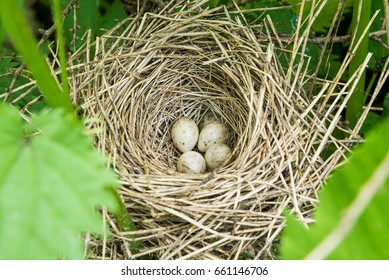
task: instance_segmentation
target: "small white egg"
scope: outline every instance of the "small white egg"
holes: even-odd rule
[[[205,154],[205,159],[207,167],[211,170],[215,169],[223,164],[231,154],[231,149],[228,145],[224,144],[215,144],[210,146],[207,150]]]
[[[201,131],[199,136],[198,145],[198,150],[201,152],[206,152],[206,151],[210,146],[215,144],[220,143],[224,144],[227,143],[230,137],[228,128],[225,124],[216,121],[209,124],[204,127]]]
[[[204,158],[200,153],[193,151],[189,151],[184,153],[183,153],[178,160],[177,164],[177,168],[179,172],[184,173],[191,173],[193,174],[204,173],[206,169],[206,163]]]
[[[183,153],[191,150],[195,147],[198,140],[199,132],[198,128],[196,124],[192,119],[185,117],[175,120],[175,123],[173,124],[171,132],[173,144]]]
[[[203,117],[200,122],[199,125],[199,129],[201,130],[207,125],[213,122],[217,121],[216,117],[214,116],[212,112],[207,112]]]

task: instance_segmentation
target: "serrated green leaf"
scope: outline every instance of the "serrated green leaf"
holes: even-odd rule
[[[8,88],[12,85],[14,89],[26,84],[30,81],[25,77],[21,75],[14,81],[12,70],[21,64],[12,58],[0,55],[0,95],[6,92]],[[20,108],[24,106],[42,94],[36,89],[31,92],[23,97],[24,98],[19,98],[23,91],[14,92],[14,93],[8,96],[6,102],[11,102],[16,107]],[[34,112],[38,112],[45,107],[47,107],[47,104],[44,99],[36,102],[30,107],[30,111]],[[16,99],[19,100],[16,102],[12,102]]]
[[[118,211],[118,206],[112,191],[115,185],[116,179],[113,173],[106,169],[103,157],[93,149],[90,141],[83,133],[83,125],[74,115],[58,110],[44,113],[32,120],[31,124],[25,124],[14,109],[1,105],[0,110],[1,120],[0,127],[0,259],[81,259],[83,255],[81,233],[90,232],[98,234],[103,234],[105,230],[96,208],[105,205],[113,211]]]
[[[386,137],[389,133],[389,119],[376,127],[376,131],[367,135],[366,142],[356,149],[351,157],[349,162],[336,172],[328,181],[319,197],[320,202],[314,217],[317,222],[307,230],[291,215],[287,215],[287,225],[282,239],[281,252],[283,259],[323,258],[328,259],[389,259],[389,220],[387,216],[389,209],[389,144]]]
[[[1,54],[0,55],[0,94],[4,93],[8,87],[9,87],[12,80],[12,77],[10,77],[10,70],[18,65],[18,63],[14,62],[11,57],[6,57]]]

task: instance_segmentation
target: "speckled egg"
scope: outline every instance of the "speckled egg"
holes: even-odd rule
[[[231,154],[231,149],[228,145],[218,143],[220,144],[215,144],[210,146],[207,150],[205,154],[205,159],[207,167],[211,170],[215,169],[222,165],[227,159]]]
[[[209,124],[204,127],[201,131],[199,136],[198,145],[198,150],[201,152],[206,152],[209,147],[215,144],[225,144],[229,141],[230,135],[228,127],[224,124],[220,122],[216,121]]]
[[[177,170],[182,173],[189,173],[193,174],[204,173],[206,169],[206,163],[204,158],[200,153],[193,151],[190,151],[183,153],[178,160],[177,165]]]
[[[199,130],[196,124],[191,118],[184,117],[175,121],[172,127],[171,132],[172,139],[173,143],[177,149],[184,153],[184,152],[191,151],[195,147],[198,140],[199,134]]]
[[[213,122],[217,121],[217,120],[213,113],[211,112],[207,112],[202,118],[199,124],[199,129],[201,130],[207,125]]]

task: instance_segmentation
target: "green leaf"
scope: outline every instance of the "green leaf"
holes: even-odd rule
[[[308,230],[291,215],[287,215],[287,225],[282,238],[281,253],[283,259],[323,258],[328,259],[389,259],[389,220],[387,216],[389,212],[389,143],[386,138],[389,132],[389,119],[376,127],[376,131],[367,135],[366,142],[358,147],[351,156],[349,162],[333,174],[319,195],[319,205],[314,217],[316,221]]]
[[[368,49],[373,55],[370,61],[369,62],[369,67],[375,68],[379,65],[377,65],[381,59],[387,56],[388,56],[388,50],[378,42],[371,39],[370,38]],[[384,17],[385,19],[383,2],[384,1],[380,0],[378,1],[372,1],[371,14],[372,15],[377,11],[375,10],[380,10],[379,14],[378,15],[373,22],[370,29],[370,32],[379,31],[382,27],[382,21]],[[386,45],[387,43],[387,37],[385,33],[383,36],[379,37]]]
[[[26,84],[30,81],[25,77],[21,74],[14,82],[14,75],[12,70],[19,66],[20,66],[20,62],[14,60],[14,58],[7,56],[0,55],[0,94],[5,93],[12,85],[14,89]],[[42,94],[36,89],[31,92],[23,97],[19,99],[20,95],[24,92],[22,90],[15,92],[8,96],[6,102],[11,102],[16,107],[21,108]],[[43,108],[48,106],[47,105],[44,99],[43,99],[36,102],[30,107],[30,111],[37,112]],[[12,102],[17,99],[19,101]]]
[[[311,30],[317,32],[326,32],[331,25],[333,19],[336,14],[339,2],[339,0],[327,0],[326,4],[318,15],[313,24]],[[303,12],[303,19],[310,15],[309,14],[311,10],[312,6],[312,1],[306,1]],[[350,11],[350,10],[353,5],[353,0],[346,0],[346,4],[345,9],[346,12]],[[288,0],[287,3],[294,4],[301,4],[302,0]],[[293,9],[298,15],[300,10],[301,6],[299,5]],[[318,3],[316,0],[316,4]]]
[[[379,115],[373,112],[368,112],[367,116],[366,117],[360,130],[360,134],[362,135],[366,135],[369,131],[372,131],[377,125],[380,121],[381,119]]]
[[[61,74],[61,79],[62,91],[63,91],[65,95],[69,95],[70,91],[68,81],[68,77],[66,63],[65,44],[63,31],[62,20],[62,10],[60,2],[60,0],[53,0],[52,11],[53,16],[55,25],[56,27],[56,37],[58,49],[58,56],[60,64]]]
[[[298,16],[290,9],[278,9],[276,10],[262,11],[247,13],[245,13],[245,17],[250,21],[254,21],[259,22],[263,20],[267,15],[269,15],[276,27],[277,31],[281,33],[290,34],[294,33],[297,25],[298,20]],[[242,9],[246,9],[269,8],[280,7],[283,5],[267,0],[257,1],[250,3],[246,4]]]
[[[106,169],[104,157],[94,150],[89,138],[84,135],[84,128],[81,122],[73,115],[57,109],[50,112],[46,112],[33,119],[31,124],[25,124],[19,116],[17,111],[1,104],[0,109],[1,122],[0,128],[0,259],[81,259],[83,255],[81,233],[90,232],[102,235],[105,231],[102,220],[96,208],[105,205],[114,212],[119,210],[113,190],[116,180],[114,173]]]
[[[19,65],[19,63],[15,62],[12,58],[4,56],[3,54],[0,54],[0,94],[4,93],[8,87],[9,87],[12,80],[12,77],[10,77],[10,71],[15,67]]]
[[[278,32],[284,33],[291,34],[295,31],[296,26],[298,17],[291,9],[276,9],[278,10],[260,11],[254,12],[244,13],[245,18],[250,22],[259,22],[263,20],[268,14],[276,26]],[[268,8],[281,7],[281,4],[274,0],[263,0],[259,1],[253,1],[239,8],[244,9],[251,10],[249,9]],[[234,2],[230,0],[211,0],[207,2],[207,6],[211,7],[216,7],[218,6],[231,4]]]
[[[211,7],[209,8],[217,7],[222,5],[226,5],[230,3],[232,1],[228,0],[210,0],[208,1],[207,2],[207,6]]]
[[[329,80],[334,79],[337,74],[339,70],[341,65],[340,56],[335,53],[333,49],[330,53],[327,49],[324,58],[321,62],[318,73],[319,77]],[[308,43],[305,50],[306,55],[310,55],[310,63],[308,69],[313,72],[316,68],[319,62],[320,55],[321,49],[318,45]]]
[[[3,26],[1,20],[0,23],[0,45],[1,47],[7,35],[6,31]],[[16,0],[17,4],[20,8],[23,7],[23,6],[26,1],[27,0]]]
[[[362,73],[353,93],[348,101],[346,111],[346,119],[349,123],[350,127],[354,128],[358,121],[358,115],[363,111],[363,107],[366,97],[365,91],[366,77],[366,72],[365,69]],[[354,0],[353,15],[351,24],[352,36],[357,39],[353,43],[352,50],[362,36],[370,20],[371,6],[372,0],[363,0],[365,1]],[[367,34],[365,34],[362,39],[358,47],[355,51],[355,54],[349,65],[348,74],[350,77],[357,72],[368,54],[369,38]],[[358,13],[359,10],[363,11],[362,13]]]
[[[82,45],[85,40],[81,40],[85,34],[87,30],[92,29],[92,41],[94,36],[95,36],[99,28],[99,24],[100,16],[99,8],[100,0],[78,0],[78,5],[79,7],[76,11],[76,20],[77,26],[74,26],[74,10],[65,18],[64,23],[64,29],[67,42],[72,42],[74,35],[77,36],[76,43],[75,47],[77,48]],[[62,7],[64,7],[68,4],[68,0],[62,0]],[[73,30],[76,30],[75,34],[74,34]]]
[[[29,29],[26,19],[23,17],[21,8],[18,5],[15,0],[11,0],[7,1],[0,1],[0,18],[2,21],[4,27],[18,51],[21,55],[27,67],[35,78],[40,89],[50,105],[55,108],[61,107],[69,111],[73,111],[69,96],[64,94],[61,90],[53,77],[50,69],[45,60],[41,55],[38,49],[36,40]]]
[[[102,18],[102,20],[101,27],[105,29],[110,29],[114,27],[117,23],[116,20],[121,20],[126,18],[126,16],[127,16],[122,3],[120,0],[115,0],[109,7],[108,9]]]

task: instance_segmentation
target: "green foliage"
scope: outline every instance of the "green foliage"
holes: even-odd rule
[[[360,2],[358,0],[354,0],[353,15],[351,26],[352,32],[352,36],[356,38],[351,49],[355,46],[357,42],[360,39],[370,20],[371,8],[372,0],[367,0]],[[352,128],[355,126],[358,121],[358,116],[362,111],[365,99],[365,85],[366,71],[364,71],[361,76],[360,80],[359,80],[355,89],[348,102],[346,112],[346,118]],[[369,39],[367,33],[363,38],[359,46],[355,52],[355,54],[349,66],[349,72],[348,76],[351,77],[358,69],[365,59],[368,53]],[[362,11],[359,16],[358,9],[362,9],[363,13]],[[360,3],[362,6],[358,7]]]
[[[333,19],[336,14],[339,2],[339,0],[328,0],[326,4],[316,19],[313,25],[311,30],[317,32],[325,33],[331,25]],[[310,13],[312,6],[312,1],[306,1],[303,12],[303,17],[304,19],[308,17]],[[353,0],[346,0],[346,7],[345,5],[346,12],[350,10],[353,5]],[[299,0],[288,0],[287,3],[294,4],[299,4],[303,1]],[[301,6],[298,5],[292,9],[298,14],[299,14]],[[316,0],[316,5],[318,2]]]
[[[83,257],[82,241],[79,235],[84,232],[91,232],[102,235],[105,230],[101,220],[95,208],[106,204],[112,211],[118,211],[118,206],[112,191],[116,181],[114,174],[106,168],[104,158],[94,150],[88,138],[83,135],[84,129],[82,123],[71,114],[58,110],[44,113],[33,119],[30,124],[25,124],[19,116],[17,111],[2,104],[0,108],[0,125],[0,201],[0,259],[56,259],[60,258],[79,259]]]
[[[7,34],[6,31],[3,26],[1,20],[0,22],[0,46],[2,45],[5,39]],[[22,6],[23,8],[23,6],[26,1],[27,0],[16,0],[17,5],[21,8]]]
[[[380,30],[382,26],[382,20],[384,17],[384,10],[383,1],[374,1],[368,0],[362,1],[362,12],[359,20],[357,14],[359,1],[355,0],[351,29],[356,37],[356,42],[361,36],[363,32],[374,13],[378,10],[381,10],[373,22],[369,30],[369,32]],[[388,55],[387,49],[379,43],[371,39],[366,35],[363,39],[361,44],[357,50],[352,61],[351,61],[349,69],[349,77],[356,71],[366,57],[369,51],[373,54],[369,62],[368,66],[374,68],[379,68],[380,61]],[[368,82],[366,79],[366,74],[363,73],[355,91],[351,97],[347,106],[346,117],[352,127],[355,125],[362,110],[362,108],[369,93],[365,89]],[[383,35],[380,39],[387,44],[387,37]],[[368,91],[370,87],[368,85],[367,90]]]
[[[12,82],[12,78],[10,75],[11,70],[16,67],[20,65],[20,63],[16,62],[12,57],[8,56],[8,57],[4,55],[0,54],[0,93],[6,92],[8,87],[9,87],[11,82]],[[22,82],[27,82],[27,80],[22,80],[24,81],[20,81],[20,85],[24,83]]]
[[[72,115],[59,110],[41,114],[30,124],[25,124],[15,111],[0,105],[0,224],[0,258],[82,258],[81,233],[88,232],[103,234],[104,230],[96,208],[107,205],[112,209],[120,231],[137,230],[125,207],[112,186],[114,182],[114,176],[104,168],[104,161],[92,148],[89,140],[83,133],[81,123]],[[356,152],[349,165],[334,175],[321,195],[321,202],[316,217],[318,222],[308,231],[290,216],[281,250],[284,258],[303,258],[338,226],[338,222],[347,211],[366,181],[374,175],[388,149],[388,144],[384,142],[385,133],[389,133],[388,125],[375,127],[383,118],[370,112],[362,129],[363,134],[374,131],[368,138],[366,145]],[[72,113],[68,96],[60,89],[36,47],[36,43],[21,15],[21,7],[25,0],[0,1],[0,45],[3,45],[7,30],[18,51],[26,63],[50,106],[65,108]],[[370,204],[361,214],[353,230],[327,258],[388,258],[388,222],[382,220],[385,212],[384,201],[388,199],[388,188],[387,183],[372,199]],[[101,28],[108,29],[126,17],[122,4],[119,0],[78,0],[79,8],[68,15],[64,21],[64,30],[68,49],[73,50],[85,42],[84,34],[90,29],[93,37],[102,33]],[[274,11],[245,13],[249,22],[259,23],[266,15],[270,16],[279,32],[289,35],[295,32],[300,6],[296,5],[293,9],[279,9]],[[329,0],[312,27],[313,31],[321,33],[327,31],[335,14],[339,0]],[[0,93],[5,92],[13,79],[9,74],[11,69],[20,65],[17,59],[5,53],[5,58],[0,60]],[[368,39],[368,45],[357,56],[364,59],[368,50],[374,53],[369,67],[376,67],[380,59],[387,55],[387,50],[378,43]],[[343,56],[342,51],[330,53],[330,69],[320,67],[319,76],[332,78],[337,71]],[[299,0],[280,1],[274,0],[258,0],[245,5],[242,9],[276,7],[302,2]],[[309,43],[305,52],[312,57],[310,69],[316,68],[321,49]],[[23,106],[41,93],[34,91],[14,105]],[[209,0],[208,6],[231,5],[231,0]],[[370,31],[378,30],[382,26],[383,11],[374,22]],[[128,242],[132,252],[137,254],[143,246],[139,242]],[[15,88],[26,83],[28,73],[24,72],[16,81]],[[381,1],[371,1],[372,14],[377,9],[383,10]],[[389,115],[389,94],[384,101],[383,117]],[[346,17],[353,6],[354,0],[346,0]],[[304,16],[308,16],[313,1],[306,1]],[[362,26],[369,17],[365,10]],[[344,44],[334,44],[334,48],[345,48]],[[63,9],[70,0],[61,0]],[[52,0],[37,0],[48,5]],[[356,59],[353,63],[357,68],[361,62]],[[251,258],[248,254],[242,254],[241,258]],[[40,109],[46,103],[36,103]],[[355,255],[348,254],[357,247]],[[58,27],[60,21],[57,14],[56,23]],[[70,45],[74,38],[77,44]],[[58,42],[61,47],[66,43]],[[62,63],[65,58],[62,51]],[[64,75],[61,81],[67,81]]]
[[[82,258],[83,254],[80,234],[87,231],[99,234],[105,233],[99,216],[94,208],[106,205],[113,210],[120,229],[128,231],[136,229],[126,209],[114,189],[116,180],[112,172],[107,170],[101,157],[94,151],[90,141],[83,133],[83,127],[80,121],[76,119],[68,94],[64,94],[59,87],[43,57],[36,46],[36,42],[21,13],[14,1],[0,1],[1,19],[14,44],[36,81],[42,93],[52,108],[59,108],[33,119],[32,124],[23,124],[17,113],[4,105],[0,109],[1,122],[0,127],[0,246],[0,258],[23,259],[31,259]],[[6,74],[12,66],[16,66],[11,59],[2,60],[0,75]],[[137,252],[142,244],[130,241],[130,248]],[[57,0],[56,21],[60,25]],[[10,84],[11,80],[4,82],[4,90]],[[64,53],[62,48],[62,65],[64,65]],[[61,41],[61,28],[59,28],[58,37]],[[61,77],[66,82],[66,74]],[[13,13],[7,13],[11,9]]]
[[[316,221],[308,230],[291,215],[287,215],[287,225],[283,237],[281,247],[281,255],[283,259],[323,258],[328,259],[389,259],[389,220],[386,216],[389,212],[389,142],[387,138],[389,131],[389,118],[376,128],[375,133],[371,133],[366,137],[366,142],[355,150],[348,163],[338,170],[329,180],[319,196],[320,203],[314,217]]]
[[[293,34],[296,30],[298,19],[297,15],[290,9],[278,9],[274,10],[270,10],[265,12],[261,11],[249,13],[246,14],[246,17],[252,22],[259,22],[263,20],[267,15],[269,15],[276,27],[278,32],[286,34]],[[256,1],[249,3],[242,7],[242,9],[249,9],[280,7],[283,5],[277,3],[273,1],[264,0],[262,1]]]
[[[341,67],[341,60],[339,55],[334,54],[334,53],[327,50],[325,58],[326,60],[328,55],[328,62],[323,61],[321,66],[320,64],[319,74],[319,77],[323,77],[330,80],[334,79],[338,73],[338,72]],[[312,60],[315,61],[315,59]]]
[[[38,85],[49,104],[55,108],[62,107],[69,111],[73,109],[68,95],[64,95],[54,79],[48,66],[45,60],[41,55],[37,47],[37,43],[30,30],[20,8],[15,1],[0,1],[0,17],[4,27],[7,31],[16,48],[22,56],[25,64],[29,69],[36,80]],[[14,11],[11,13],[8,11]]]
[[[373,130],[379,123],[381,119],[380,115],[379,115],[376,113],[372,112],[368,112],[368,113],[364,122],[360,130],[360,134],[363,136],[367,134],[368,132]]]
[[[88,30],[92,30],[92,38],[98,34],[100,28],[111,28],[116,24],[116,20],[123,20],[126,16],[123,6],[120,0],[116,0],[112,3],[104,14],[101,13],[101,0],[78,0],[78,9],[70,13],[64,20],[64,29],[67,42],[72,42],[75,48],[80,47],[86,40],[85,34]],[[63,3],[63,7],[69,1],[67,0],[61,0]],[[75,21],[74,17],[76,17],[77,26],[74,25]]]
[[[230,3],[232,1],[228,0],[209,0],[207,3],[208,6],[211,7],[215,7],[223,5],[226,5]]]
[[[370,61],[369,62],[369,67],[375,68],[379,65],[377,65],[381,59],[387,56],[388,56],[388,50],[383,46],[379,43],[373,40],[370,40],[369,43],[368,47],[368,51],[372,53],[373,55]],[[380,11],[377,17],[374,21],[370,29],[370,32],[372,32],[380,30],[382,26],[383,22],[382,21],[384,17],[385,19],[383,1],[381,0],[379,1],[372,1],[371,6],[371,12],[372,16],[378,9]],[[388,44],[386,35],[384,35],[379,38],[384,42],[382,43]]]
[[[360,133],[363,136],[372,131],[372,132],[376,131],[376,126],[386,118],[389,116],[389,93],[387,93],[384,99],[383,104],[383,110],[381,115],[377,113],[373,112],[368,112],[367,116],[361,128]]]
[[[259,22],[263,20],[268,14],[274,23],[277,27],[277,31],[282,33],[291,34],[295,31],[295,28],[297,24],[297,15],[290,9],[279,9],[275,10],[263,11],[245,13],[244,15],[249,22]],[[271,0],[263,0],[259,1],[253,1],[245,5],[240,7],[240,8],[244,10],[263,8],[269,8],[280,7],[283,5],[277,2],[279,1]],[[233,2],[230,0],[210,0],[207,2],[207,6],[212,7],[216,7],[222,5],[227,5]]]
[[[119,0],[115,0],[108,8],[104,15],[102,16],[101,23],[101,28],[106,29],[110,29],[114,27],[117,23],[116,21],[119,20],[126,18],[126,14],[123,8],[123,3]]]
[[[56,36],[59,53],[58,52],[59,58],[61,71],[61,75],[62,89],[63,93],[68,96],[70,93],[70,91],[68,82],[67,67],[66,63],[65,46],[62,23],[62,9],[60,4],[60,0],[54,0],[53,7],[52,6],[53,11],[53,15],[56,28]]]
[[[63,24],[67,43],[68,42],[79,42],[75,47],[79,47],[82,43],[81,39],[89,28],[94,32],[93,35],[95,35],[95,33],[98,28],[100,15],[99,12],[99,8],[100,0],[78,0],[78,9],[70,13],[65,19]],[[61,0],[63,8],[68,4],[69,0]],[[76,26],[73,24],[76,22]],[[76,21],[74,20],[76,16]]]
[[[13,82],[13,88],[17,88],[24,85],[30,81],[24,75],[20,75],[14,82],[13,80],[14,78],[13,69],[19,67],[21,63],[16,60],[16,58],[8,56],[4,56],[0,54],[0,94],[7,92],[7,90]],[[21,108],[34,99],[41,95],[38,90],[33,90],[31,93],[21,98],[16,102],[12,102],[15,107]],[[33,104],[30,108],[31,112],[36,112],[47,106],[46,102],[44,100],[40,100]],[[19,98],[22,91],[14,93],[8,97],[7,102],[11,102]]]

